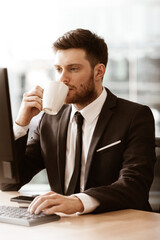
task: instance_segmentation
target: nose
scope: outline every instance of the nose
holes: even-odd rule
[[[65,84],[66,84],[70,81],[69,76],[67,72],[68,71],[63,70],[61,73],[60,77],[60,81],[64,83]]]

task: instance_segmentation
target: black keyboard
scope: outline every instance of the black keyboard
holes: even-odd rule
[[[46,215],[42,213],[38,214],[39,215],[31,214],[27,211],[27,208],[18,207],[6,206],[0,206],[0,222],[26,226],[33,226],[49,222],[56,221],[60,219],[60,216],[55,214],[50,215]]]

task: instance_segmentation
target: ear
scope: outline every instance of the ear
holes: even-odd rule
[[[105,73],[106,68],[104,64],[98,63],[100,64],[97,64],[94,68],[94,77],[95,81],[97,81],[102,80]]]

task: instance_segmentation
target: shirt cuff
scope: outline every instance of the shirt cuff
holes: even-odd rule
[[[13,128],[14,135],[14,139],[16,140],[21,137],[22,137],[27,134],[27,133],[29,126],[29,125],[23,127],[18,125],[19,124],[14,123]]]
[[[100,204],[96,199],[84,193],[77,193],[79,194],[74,194],[74,196],[78,197],[81,201],[84,207],[84,211],[83,212],[79,212],[76,214],[84,214],[94,211]]]

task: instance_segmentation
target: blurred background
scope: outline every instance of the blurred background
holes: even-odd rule
[[[108,45],[109,51],[109,60],[107,69],[104,80],[104,84],[115,94],[126,99],[148,105],[151,109],[154,115],[156,126],[156,136],[160,136],[160,25],[160,0],[83,0],[79,1],[71,0],[0,0],[0,67],[4,66],[8,68],[11,99],[13,120],[15,119],[22,99],[23,93],[38,84],[43,87],[46,81],[54,78],[52,43],[60,36],[67,31],[78,28],[86,28],[96,33],[104,38]],[[39,177],[32,181],[45,182],[46,178],[44,173]],[[33,120],[32,125],[36,125],[38,117]]]

